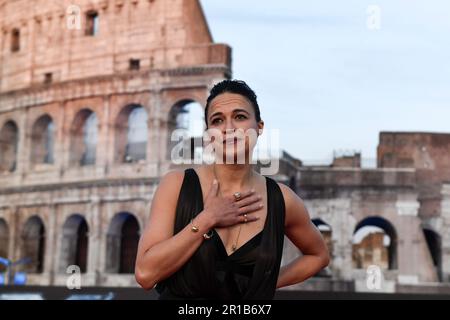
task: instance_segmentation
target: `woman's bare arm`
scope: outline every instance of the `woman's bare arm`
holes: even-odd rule
[[[304,255],[295,259],[291,262],[281,268],[277,283],[277,288],[292,285],[303,281],[314,275],[329,264],[329,252],[319,230],[314,225],[311,221],[307,210],[301,198],[285,185],[279,184],[285,199],[286,211],[285,234]]]
[[[151,289],[160,281],[165,279],[181,268],[195,252],[204,240],[203,235],[215,226],[227,226],[243,222],[242,214],[259,210],[260,199],[252,192],[244,192],[241,200],[237,203],[232,199],[218,196],[218,183],[213,183],[204,204],[204,210],[195,217],[193,224],[199,228],[198,232],[192,232],[192,226],[188,225],[174,236],[174,227],[177,202],[184,176],[184,172],[172,171],[163,177],[153,197],[149,222],[139,242],[135,268],[135,279],[144,289]],[[247,214],[248,222],[258,219],[253,214]]]
[[[187,225],[183,230],[175,235],[173,235],[176,208],[178,196],[184,176],[183,172],[173,171],[165,175],[162,179],[154,195],[151,207],[150,218],[149,222],[139,242],[135,270],[135,276],[138,283],[145,289],[150,289],[154,287],[157,282],[166,278],[176,271],[189,259],[204,240],[203,236],[213,225],[212,221],[203,212],[198,215],[195,220],[195,225],[199,227],[199,232],[195,233],[191,231],[191,226]]]

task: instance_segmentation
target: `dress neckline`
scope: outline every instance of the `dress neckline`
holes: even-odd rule
[[[219,234],[215,228],[213,228],[214,233],[218,238],[218,242],[227,258],[234,257],[238,252],[242,251],[241,249],[247,246],[258,239],[260,237],[262,237],[264,231],[267,230],[267,226],[268,224],[270,211],[269,194],[270,196],[269,189],[269,179],[265,175],[266,189],[266,205],[267,211],[263,229],[253,236],[247,241],[236,249],[236,250],[229,255],[227,251],[223,241]],[[203,193],[202,188],[199,177],[195,169],[191,168],[192,172],[193,171],[197,181],[197,185],[200,190],[201,196],[201,207],[203,211],[204,206],[203,197]]]
[[[259,242],[261,238],[264,230],[262,230],[243,244],[233,252],[229,255],[224,244],[220,236],[214,228],[214,232],[217,237],[217,242],[220,247],[220,249],[225,257],[225,258],[230,259],[235,257],[242,253],[249,251],[245,249],[255,247],[253,246],[249,246],[255,242]]]

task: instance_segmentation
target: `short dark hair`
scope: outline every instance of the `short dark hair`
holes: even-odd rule
[[[260,111],[255,92],[242,80],[224,80],[214,85],[209,94],[205,109],[205,120],[206,126],[208,126],[207,117],[208,109],[211,102],[214,98],[221,94],[226,93],[232,93],[241,95],[247,98],[251,103],[254,109],[257,122],[261,121]]]

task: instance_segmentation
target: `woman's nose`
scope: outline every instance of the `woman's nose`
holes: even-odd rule
[[[233,133],[236,129],[232,121],[230,120],[232,119],[228,119],[225,121],[225,125],[223,129],[224,129],[223,132],[224,134],[229,133]]]
[[[228,134],[234,134],[234,133],[236,129],[233,127],[229,127],[227,126],[222,132],[224,136]]]

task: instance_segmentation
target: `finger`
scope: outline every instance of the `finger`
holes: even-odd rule
[[[237,201],[242,201],[244,199],[254,194],[255,194],[255,190],[253,189],[246,191],[240,193],[240,198],[237,200],[235,198],[233,194],[233,200]]]
[[[217,196],[218,192],[219,184],[218,180],[214,179],[212,183],[212,185],[207,196],[207,198],[214,197],[212,196]]]
[[[238,219],[238,223],[246,223],[255,221],[260,219],[260,217],[253,214],[245,214],[245,216],[243,215],[239,216]]]
[[[246,198],[235,203],[239,206],[237,207],[243,207],[257,202],[261,200],[263,198],[259,195],[251,195],[253,196],[249,196]]]
[[[263,204],[261,203],[257,203],[255,204],[249,205],[238,209],[239,215],[242,215],[251,212],[259,210],[263,207]]]

